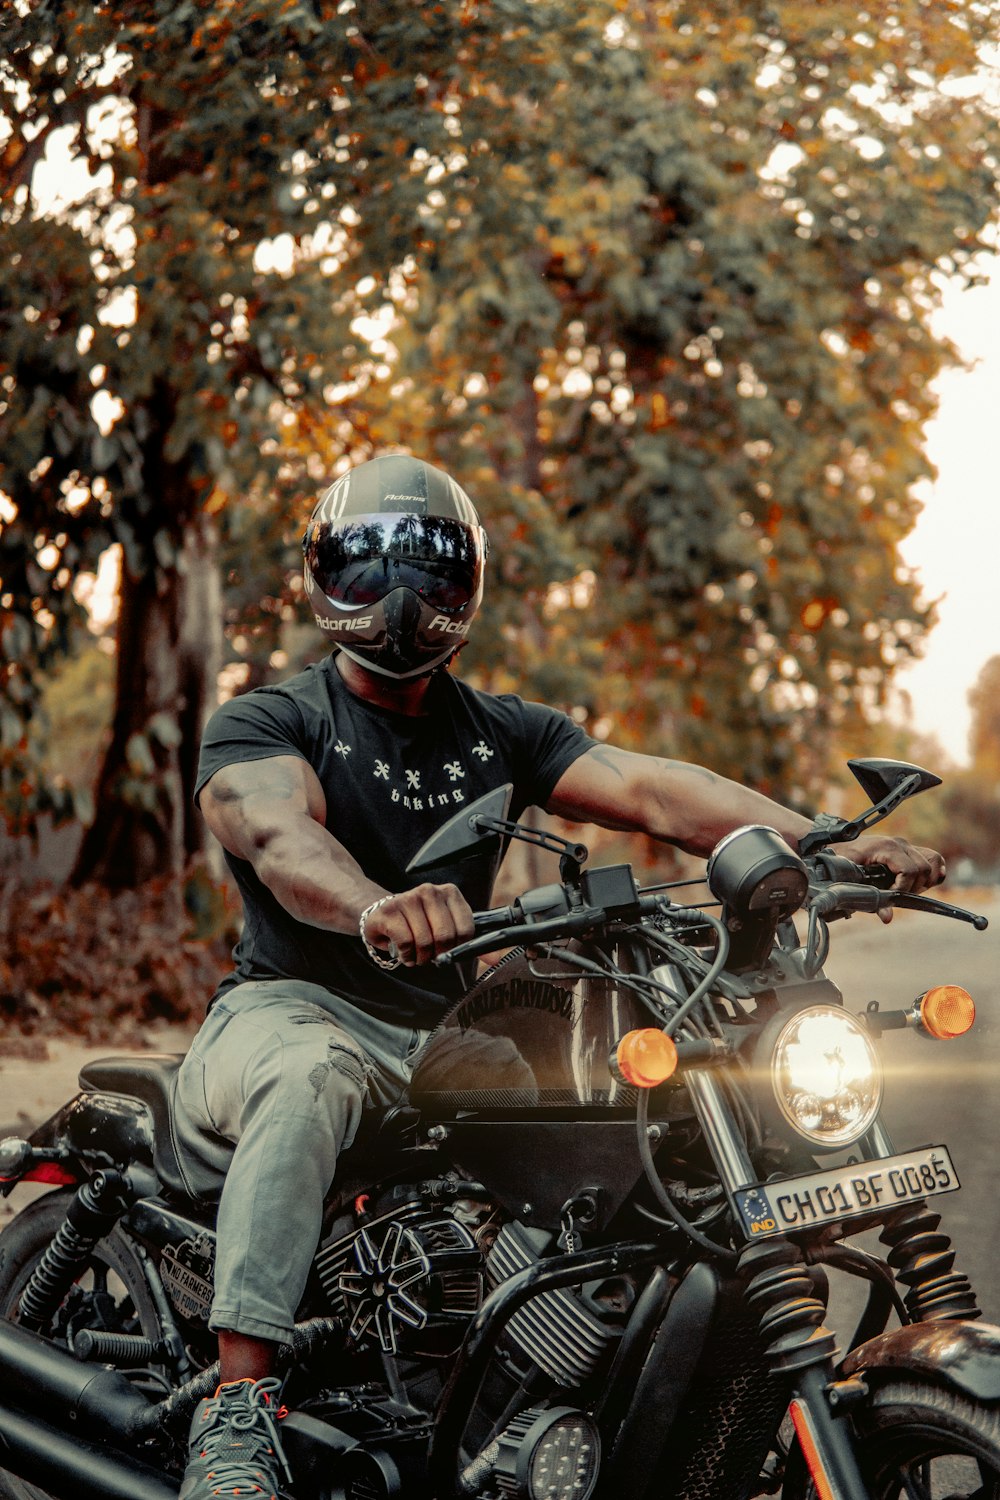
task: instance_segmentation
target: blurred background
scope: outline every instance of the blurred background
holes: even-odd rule
[[[140,1045],[165,1024],[193,1025],[227,962],[238,915],[190,798],[201,726],[218,699],[288,675],[328,649],[302,603],[299,538],[319,491],[350,464],[403,447],[452,472],[473,496],[493,540],[486,603],[458,670],[477,685],[558,704],[601,739],[707,764],[805,810],[850,811],[863,801],[843,763],[850,754],[901,756],[938,771],[945,784],[897,813],[889,828],[945,852],[953,880],[989,903],[1000,873],[999,280],[1000,7],[982,0],[739,4],[638,0],[387,0],[372,9],[347,0],[145,0],[89,6],[14,0],[0,25],[0,1046],[37,1060],[57,1036]],[[670,873],[670,855],[608,836],[591,839],[595,854]]]

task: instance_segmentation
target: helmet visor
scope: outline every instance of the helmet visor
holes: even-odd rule
[[[318,586],[331,601],[348,606],[374,605],[396,588],[407,587],[433,608],[445,611],[461,609],[475,599],[481,586],[484,560],[483,534],[480,529],[448,517],[385,513],[320,524],[306,535],[305,560]]]

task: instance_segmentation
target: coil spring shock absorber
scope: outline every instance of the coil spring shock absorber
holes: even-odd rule
[[[887,1258],[899,1281],[909,1288],[903,1300],[914,1321],[957,1320],[972,1320],[982,1316],[970,1281],[963,1272],[954,1270],[955,1255],[949,1235],[937,1232],[942,1218],[921,1200],[893,1212],[886,1220],[879,1239],[891,1248]]]
[[[777,1237],[747,1245],[740,1256],[739,1270],[750,1275],[746,1291],[747,1301],[757,1314],[769,1366],[776,1373],[787,1373],[822,1364],[833,1358],[836,1351],[835,1336],[823,1325],[827,1310],[815,1294],[815,1287],[797,1246],[785,1238]]]
[[[105,1236],[119,1219],[131,1201],[127,1179],[117,1171],[99,1172],[81,1186],[67,1208],[66,1218],[30,1276],[20,1298],[17,1320],[23,1326],[39,1333],[55,1314],[101,1238]]]

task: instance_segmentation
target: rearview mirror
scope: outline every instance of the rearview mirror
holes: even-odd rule
[[[428,839],[406,867],[408,875],[429,870],[440,865],[450,864],[472,856],[497,855],[501,849],[501,836],[497,831],[479,826],[479,819],[506,820],[511,801],[513,788],[512,784],[506,784],[486,794],[456,813]]]
[[[919,782],[907,793],[912,796],[941,784],[941,778],[913,764],[880,758],[848,759],[848,766],[872,803],[877,803],[888,794],[895,791],[902,782],[913,776],[919,777]]]

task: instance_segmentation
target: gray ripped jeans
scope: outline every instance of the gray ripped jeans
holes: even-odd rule
[[[352,1144],[364,1107],[396,1102],[409,1083],[410,1063],[429,1033],[407,1026],[397,1027],[368,1015],[320,986],[299,980],[250,981],[233,988],[213,1005],[180,1069],[175,1100],[176,1136],[181,1167],[193,1194],[208,1197],[220,1193],[214,1295],[210,1327],[280,1342],[290,1333],[319,1239],[324,1198],[332,1182],[339,1152]]]

